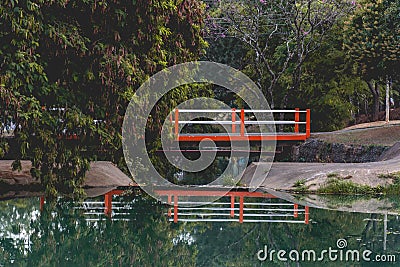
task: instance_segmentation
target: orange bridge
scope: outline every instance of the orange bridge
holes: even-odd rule
[[[228,141],[262,141],[266,140],[273,141],[303,141],[310,137],[310,124],[311,120],[310,109],[302,110],[297,108],[293,110],[256,110],[236,109],[234,108],[230,110],[194,109],[174,109],[174,119],[170,118],[173,125],[175,137],[177,141],[186,142],[199,142],[206,139],[223,142]],[[179,129],[186,125],[194,126],[195,125],[221,125],[230,130],[229,132],[221,133],[200,133],[190,132],[181,133]],[[223,119],[208,120],[185,120],[185,114],[193,114],[195,113],[201,114],[210,113],[219,114],[215,117],[221,117],[222,114]],[[282,131],[271,131],[267,133],[254,132],[248,131],[254,125],[262,125],[273,126],[280,125],[279,129],[285,129]],[[266,120],[260,121],[254,119],[256,113],[273,114],[284,114],[285,120]]]

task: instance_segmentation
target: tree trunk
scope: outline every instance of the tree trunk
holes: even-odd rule
[[[379,89],[378,82],[375,81],[374,84],[370,81],[367,82],[367,83],[370,90],[373,95],[373,106],[372,121],[377,121],[379,117],[378,118],[379,113],[380,103],[379,105],[380,95]]]
[[[389,79],[390,78],[386,77],[386,115],[385,122],[388,123],[389,123],[390,117],[390,104],[389,100],[390,94],[390,86]]]

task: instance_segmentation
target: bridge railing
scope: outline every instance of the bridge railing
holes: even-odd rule
[[[291,110],[260,110],[238,109],[224,110],[212,109],[174,109],[174,119],[171,118],[172,123],[174,123],[174,133],[178,141],[200,141],[207,138],[216,141],[252,140],[304,140],[310,137],[311,129],[311,114],[310,109],[302,110],[298,108]],[[180,133],[181,125],[188,125],[186,124],[196,125],[223,125],[230,126],[231,131],[225,134],[217,133]],[[256,133],[247,132],[246,128],[252,125],[284,125],[293,125],[292,132],[284,132]],[[184,120],[185,114],[201,113],[206,113],[225,114],[224,119],[212,120]],[[273,114],[284,114],[284,117],[289,115],[293,119],[281,120],[252,120],[252,116],[248,115],[257,113]],[[300,131],[300,126],[304,126],[302,131]]]

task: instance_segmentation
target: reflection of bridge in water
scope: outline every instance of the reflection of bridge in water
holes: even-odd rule
[[[309,206],[299,207],[299,204],[288,202],[268,193],[241,191],[232,191],[228,192],[215,190],[190,190],[186,191],[176,190],[166,190],[155,190],[159,195],[167,197],[167,202],[174,207],[168,209],[168,215],[171,221],[177,222],[179,221],[194,222],[202,221],[211,222],[237,222],[241,223],[248,222],[270,222],[293,223],[309,223]],[[195,201],[187,202],[179,202],[179,196],[202,197],[218,196],[222,197],[218,201],[208,202],[199,202]],[[266,202],[267,198],[269,200],[273,199],[277,201]],[[185,205],[184,207],[179,206],[179,203]]]
[[[309,207],[286,201],[268,193],[259,192],[237,191],[232,191],[228,192],[215,189],[205,190],[181,190],[162,189],[154,191],[166,202],[171,205],[165,214],[171,222],[231,222],[248,223],[252,222],[263,223],[309,223]],[[86,200],[74,208],[81,210],[88,221],[96,221],[109,219],[114,220],[130,220],[129,216],[135,209],[135,199],[125,202],[121,196],[126,191],[122,190],[112,190],[104,195],[104,201]],[[217,197],[222,197],[216,201],[210,202],[205,202],[203,197]],[[190,201],[180,200],[186,197],[190,197]],[[41,205],[44,205],[44,198],[41,198]]]

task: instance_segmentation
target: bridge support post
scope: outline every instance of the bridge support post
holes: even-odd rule
[[[296,112],[295,113],[295,122],[299,122],[300,120],[300,118],[299,114],[300,116],[299,110],[300,110],[299,108],[295,108]],[[294,130],[295,128],[295,133],[299,133],[299,124],[297,123],[295,123],[295,127]]]
[[[241,136],[244,136],[244,132],[245,128],[244,121],[245,117],[244,119],[245,116],[244,113],[244,109],[242,107],[241,112],[241,119],[240,117],[241,121]]]
[[[232,123],[231,130],[232,128],[232,133],[235,133],[236,131],[236,123],[235,125],[236,119],[236,109],[234,108],[232,108],[232,115],[231,113],[232,119]]]
[[[306,138],[309,138],[310,136],[311,131],[310,127],[311,119],[310,109],[307,109],[306,112]]]

